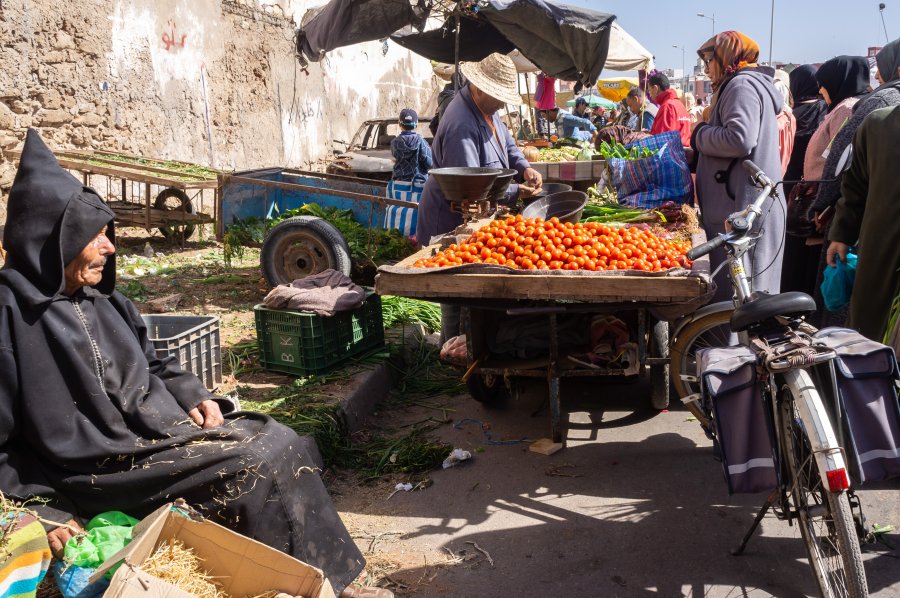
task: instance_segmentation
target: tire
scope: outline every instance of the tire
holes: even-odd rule
[[[488,407],[497,406],[507,401],[510,396],[510,392],[503,379],[492,375],[486,376],[476,373],[466,380],[467,387],[472,398]]]
[[[670,363],[650,364],[651,400],[651,405],[654,409],[661,410],[667,409],[669,405]],[[667,321],[660,321],[654,320],[650,333],[649,345],[651,349],[649,357],[665,359],[669,357],[669,325]]]
[[[700,393],[700,385],[697,379],[696,358],[696,350],[717,346],[723,347],[729,345],[731,341],[730,319],[734,309],[732,305],[717,311],[710,312],[691,322],[678,331],[670,349],[670,361],[671,371],[675,373],[672,383],[680,399]],[[700,401],[692,401],[684,404],[705,430],[710,426],[711,407]],[[798,329],[811,335],[817,329],[804,322]]]
[[[187,194],[181,189],[171,187],[165,189],[158,194],[154,201],[154,207],[158,209],[172,211],[180,210],[188,214],[194,214],[195,210],[191,201]],[[193,235],[196,229],[195,225],[191,224],[185,225],[169,225],[160,226],[158,229],[163,236],[170,241],[177,240],[187,240]]]
[[[280,284],[289,284],[294,280],[330,269],[336,270],[350,277],[352,264],[349,247],[340,232],[332,225],[323,219],[311,216],[300,216],[287,219],[270,230],[265,239],[261,252],[261,267],[264,275],[270,286],[274,287]]]
[[[701,391],[697,378],[696,359],[695,354],[698,349],[715,346],[727,346],[731,340],[730,320],[733,308],[707,314],[689,323],[679,330],[670,350],[670,370],[675,374],[671,381],[678,396],[681,399]],[[710,408],[699,401],[692,401],[684,404],[705,430],[710,426]],[[691,377],[686,381],[685,376]]]
[[[851,512],[847,492],[834,493],[823,487],[822,480],[817,462],[811,451],[811,444],[800,421],[790,389],[785,388],[780,399],[780,414],[782,434],[782,454],[786,470],[793,482],[787,484],[809,560],[822,596],[857,598],[868,596],[867,585],[856,528]]]

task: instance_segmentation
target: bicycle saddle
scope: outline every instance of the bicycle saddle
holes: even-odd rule
[[[790,317],[813,312],[817,309],[816,304],[812,297],[802,292],[788,292],[775,295],[760,292],[752,294],[749,301],[736,308],[732,315],[730,322],[731,329],[735,332],[739,332],[777,316]]]

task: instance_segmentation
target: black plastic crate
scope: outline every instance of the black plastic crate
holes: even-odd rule
[[[265,369],[299,375],[308,375],[322,372],[341,363],[358,354],[384,344],[384,333],[380,297],[372,291],[367,289],[367,298],[361,306],[351,311],[341,312],[329,317],[323,317],[311,312],[270,309],[261,304],[254,307],[256,325],[261,364]]]
[[[148,335],[159,357],[166,357],[170,355],[176,355],[182,368],[193,373],[201,379],[207,389],[213,390],[222,383],[222,368],[219,317],[213,316],[157,315],[143,315],[142,317],[148,329]]]

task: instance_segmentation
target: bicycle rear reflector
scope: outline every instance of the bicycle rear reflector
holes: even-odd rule
[[[840,469],[832,470],[826,472],[830,492],[840,492],[849,488],[849,482],[845,467]]]

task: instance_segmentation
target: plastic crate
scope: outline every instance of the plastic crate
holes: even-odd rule
[[[355,355],[384,344],[384,333],[380,297],[368,288],[365,302],[354,310],[338,313],[330,317],[323,317],[311,312],[270,309],[261,304],[254,307],[256,325],[261,364],[265,369],[298,375],[308,375],[322,372],[343,362]]]
[[[212,390],[222,383],[222,367],[220,337],[219,318],[214,316],[154,315],[143,315],[142,317],[148,329],[148,336],[160,358],[176,354],[182,369],[194,373],[204,384],[207,389]]]

